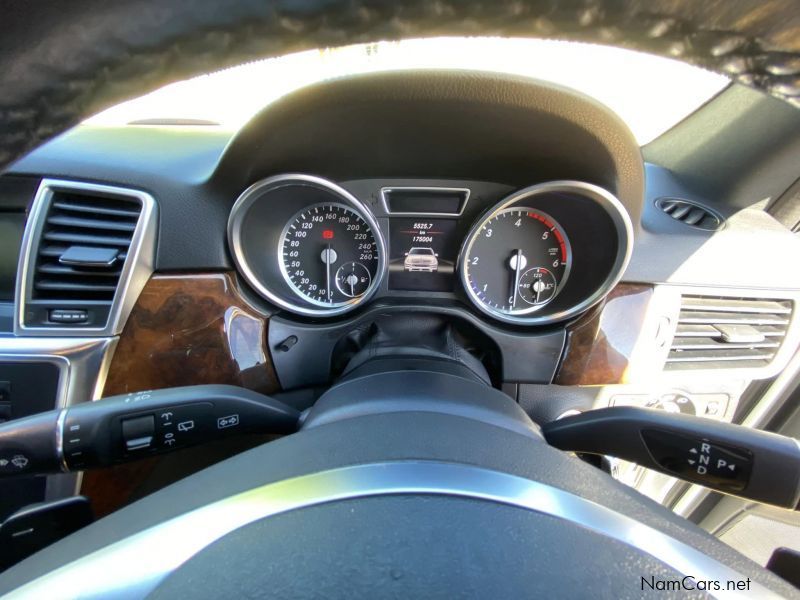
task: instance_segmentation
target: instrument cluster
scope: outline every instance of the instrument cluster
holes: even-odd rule
[[[601,300],[619,280],[629,259],[632,243],[632,226],[624,206],[608,191],[593,184],[576,181],[545,182],[517,190],[504,185],[479,182],[422,182],[366,180],[337,183],[312,175],[288,174],[269,178],[252,185],[237,200],[228,219],[228,240],[238,270],[250,286],[267,300],[295,314],[311,317],[333,317],[353,310],[374,298],[464,301],[492,319],[515,325],[546,324],[570,318]]]

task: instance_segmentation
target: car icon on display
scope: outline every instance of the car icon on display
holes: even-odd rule
[[[426,247],[411,248],[406,254],[404,262],[404,269],[408,271],[417,271],[436,272],[438,268],[438,262],[437,255],[432,248]]]

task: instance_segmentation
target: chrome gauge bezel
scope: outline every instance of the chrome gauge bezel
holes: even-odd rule
[[[580,181],[562,180],[533,185],[513,193],[487,211],[473,224],[460,249],[458,270],[460,279],[467,296],[475,307],[485,314],[495,319],[506,323],[520,325],[542,325],[558,322],[572,317],[586,310],[603,299],[620,280],[630,259],[633,245],[633,228],[629,215],[620,201],[612,194],[599,186]],[[548,302],[540,307],[534,307],[523,314],[512,314],[492,308],[481,301],[469,285],[467,258],[477,236],[485,224],[507,209],[519,207],[529,207],[524,203],[538,196],[558,192],[567,192],[580,195],[597,203],[607,214],[613,223],[617,236],[617,252],[611,270],[600,286],[588,297],[572,306],[551,314],[538,314],[552,304]],[[561,292],[567,281],[572,264],[572,253],[570,248],[568,269],[564,275],[554,298]],[[569,244],[569,233],[561,220],[552,219],[561,227]],[[545,212],[539,209],[534,205],[529,208],[553,218]]]
[[[386,272],[387,246],[380,226],[370,210],[350,192],[330,181],[319,177],[303,174],[282,174],[259,181],[245,190],[236,201],[231,211],[228,222],[228,241],[235,264],[245,281],[261,296],[278,306],[298,315],[313,317],[331,317],[348,313],[371,299],[380,287]],[[370,227],[377,246],[378,260],[376,272],[366,292],[362,295],[349,301],[332,305],[317,305],[287,282],[281,253],[263,259],[277,261],[277,270],[283,277],[274,287],[284,287],[284,294],[264,284],[254,273],[243,250],[242,227],[249,209],[269,191],[292,185],[309,186],[320,188],[336,196],[329,201],[315,202],[299,205],[293,213],[292,219],[301,212],[317,204],[338,204],[355,212]],[[282,223],[278,244],[282,244],[286,226]]]

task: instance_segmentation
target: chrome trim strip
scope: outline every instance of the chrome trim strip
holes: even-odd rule
[[[402,494],[418,494],[462,497],[500,503],[560,518],[621,542],[653,557],[680,573],[704,580],[738,580],[743,578],[740,573],[679,540],[613,510],[552,486],[496,471],[454,463],[406,461],[349,466],[268,484],[219,501],[167,521],[80,558],[13,591],[5,598],[89,597],[142,598],[154,590],[163,579],[204,548],[232,531],[261,519],[296,509],[349,499]],[[721,591],[716,595],[721,598],[751,597],[772,598],[781,597],[753,581],[748,593]]]
[[[755,428],[763,428],[770,420],[787,399],[795,390],[798,384],[798,375],[800,375],[800,350],[796,350],[783,370],[765,392],[761,398],[749,412],[742,422],[743,426]],[[800,307],[795,306],[795,311],[800,315]],[[800,317],[795,315],[795,320],[800,322]],[[788,341],[784,341],[784,345],[788,345]]]
[[[471,190],[467,188],[461,188],[434,186],[389,186],[381,188],[379,194],[382,206],[387,216],[407,216],[412,217],[416,216],[435,217],[460,217],[465,210],[471,196]],[[414,212],[399,212],[390,210],[386,194],[395,191],[410,191],[453,192],[464,193],[465,195],[458,212],[454,213]]]
[[[18,269],[15,298],[16,310],[14,330],[17,336],[29,335],[44,336],[110,336],[119,334],[139,295],[154,270],[157,228],[157,205],[152,196],[142,191],[105,185],[54,179],[43,179],[35,196],[24,233]],[[140,200],[142,208],[112,302],[107,322],[104,327],[46,327],[26,326],[24,322],[25,304],[31,298],[36,258],[47,214],[54,192],[63,190],[107,197],[126,197]]]
[[[87,401],[98,398],[104,385],[112,352],[116,345],[117,338],[84,338],[0,337],[0,362],[47,362],[57,365],[61,372],[56,404],[55,408],[64,408],[73,403]]]
[[[533,185],[513,193],[482,215],[469,231],[460,250],[458,271],[462,285],[471,301],[479,310],[495,319],[508,323],[524,325],[545,324],[561,321],[583,312],[604,298],[620,280],[631,257],[633,246],[633,227],[626,209],[616,197],[606,190],[593,184],[579,181],[563,180]],[[492,310],[479,300],[467,281],[467,270],[466,259],[475,237],[483,224],[501,211],[534,196],[559,191],[576,193],[593,200],[601,206],[609,216],[617,232],[618,248],[617,255],[608,276],[593,294],[581,302],[565,310],[550,315],[540,316],[515,316]]]
[[[55,436],[56,437],[55,444],[58,461],[62,471],[65,473],[69,472],[69,467],[66,462],[63,449],[64,432],[64,428],[67,415],[67,409],[62,407],[57,418]]]
[[[293,313],[308,316],[335,316],[349,312],[369,300],[378,290],[388,268],[387,246],[381,228],[370,210],[350,192],[330,181],[319,177],[303,174],[282,174],[259,181],[248,188],[239,196],[231,210],[228,221],[228,243],[237,268],[249,285],[264,298]],[[298,298],[296,303],[282,297],[269,289],[258,279],[248,263],[243,251],[241,229],[249,207],[259,200],[262,194],[270,188],[279,187],[292,184],[317,186],[338,196],[341,202],[357,212],[372,229],[378,248],[378,264],[376,274],[367,291],[361,296],[342,306],[327,308],[312,308],[301,303],[308,301],[290,286],[287,291]],[[280,260],[280,252],[274,259]]]

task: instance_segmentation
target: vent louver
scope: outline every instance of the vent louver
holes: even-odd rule
[[[720,297],[713,296],[683,295],[681,302],[681,307],[674,339],[667,358],[665,370],[758,368],[768,366],[775,357],[787,332],[792,317],[792,301],[785,300]]]
[[[656,206],[665,213],[674,219],[690,226],[705,230],[713,231],[718,229],[722,226],[723,218],[710,209],[691,201],[674,198],[661,198],[656,201]]]
[[[67,311],[59,313],[60,322],[76,326],[102,326],[109,312],[142,210],[142,203],[134,198],[108,197],[67,191],[55,190],[50,201],[39,240],[30,294],[30,304],[38,308],[35,321],[46,323],[52,321],[53,310]]]

